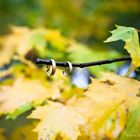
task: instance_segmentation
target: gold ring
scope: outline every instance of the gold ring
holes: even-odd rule
[[[53,75],[55,74],[56,70],[56,62],[52,59],[50,59],[51,63],[51,68],[50,65],[47,65],[46,68],[46,72],[48,76]]]
[[[63,69],[63,74],[65,77],[71,75],[73,69],[72,64],[71,62],[67,61],[66,62],[68,65],[69,66]]]

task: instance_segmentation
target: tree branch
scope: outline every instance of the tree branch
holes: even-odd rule
[[[129,61],[132,59],[128,56],[125,57],[117,58],[107,60],[103,60],[91,62],[83,63],[72,63],[73,68],[74,67],[78,67],[82,68],[87,67],[99,65],[108,64],[121,61]],[[35,62],[37,64],[42,64],[51,65],[51,61],[49,60],[48,60],[37,58]],[[68,64],[65,62],[56,62],[56,66],[67,67],[68,67]],[[136,29],[139,33],[140,31],[139,29]]]
[[[72,63],[73,68],[74,67],[78,67],[82,68],[87,67],[99,65],[108,64],[121,61],[128,61],[132,59],[128,56],[125,57],[117,58],[113,59],[105,60],[103,60],[91,62],[83,63]],[[37,58],[35,63],[38,64],[42,64],[51,65],[51,61],[49,60],[48,60]],[[67,67],[68,67],[68,64],[65,62],[56,62],[56,66]]]

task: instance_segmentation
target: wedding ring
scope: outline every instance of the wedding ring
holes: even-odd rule
[[[51,63],[51,65],[47,65],[46,68],[46,72],[48,76],[53,75],[55,74],[56,68],[56,62],[52,59],[50,59]]]
[[[65,67],[63,70],[63,74],[65,77],[71,75],[73,69],[72,64],[68,61],[65,62],[68,64],[68,67]]]

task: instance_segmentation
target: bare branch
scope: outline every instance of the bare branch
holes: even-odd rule
[[[82,68],[87,67],[99,65],[108,64],[121,61],[129,61],[132,59],[128,56],[125,57],[117,58],[107,60],[103,60],[91,62],[83,63],[72,63],[73,68],[74,67],[78,67]],[[49,60],[48,60],[37,58],[35,63],[38,64],[42,64],[51,65],[51,61]],[[56,62],[56,66],[67,67],[68,67],[68,64],[65,62]]]

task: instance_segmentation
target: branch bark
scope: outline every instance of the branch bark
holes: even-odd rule
[[[74,67],[78,67],[82,68],[87,67],[99,65],[108,64],[121,61],[129,61],[132,59],[128,56],[126,56],[124,57],[111,59],[107,60],[103,60],[91,62],[83,63],[72,63],[73,68]],[[51,61],[49,60],[48,60],[37,58],[35,62],[37,64],[42,64],[51,65]],[[68,64],[65,62],[56,62],[56,66],[64,67],[68,67]]]

